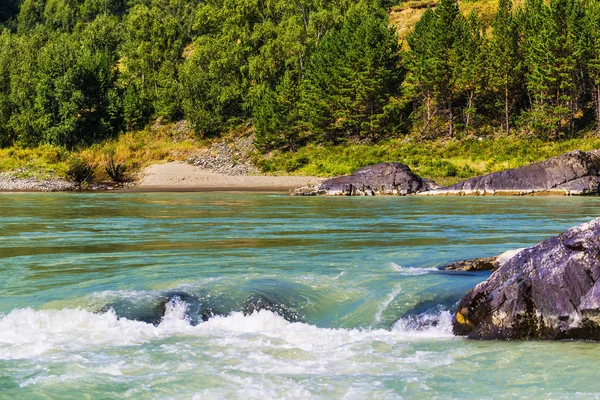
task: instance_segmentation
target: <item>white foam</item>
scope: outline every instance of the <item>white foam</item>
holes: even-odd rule
[[[452,337],[452,314],[448,311],[444,310],[437,312],[432,312],[413,317],[404,318],[399,320],[393,325],[392,330],[398,332],[411,336],[416,335],[421,338],[429,338]]]
[[[401,286],[398,285],[392,292],[388,294],[384,300],[378,305],[378,309],[375,315],[375,321],[380,323],[383,312],[391,303],[401,291]]]
[[[258,342],[274,343],[285,348],[295,348],[310,352],[333,351],[340,346],[346,346],[358,342],[369,342],[375,340],[397,342],[427,338],[451,338],[450,327],[451,317],[443,315],[437,326],[424,329],[414,329],[409,323],[397,322],[391,331],[381,329],[373,330],[320,328],[310,324],[289,322],[280,316],[265,310],[246,316],[238,312],[225,317],[217,317],[193,327],[184,317],[186,306],[184,302],[168,303],[164,321],[157,327],[147,323],[118,318],[114,313],[97,314],[81,309],[46,310],[18,309],[0,317],[0,358],[5,360],[30,358],[50,353],[65,352],[77,352],[102,347],[140,346],[152,341],[178,335],[202,336],[220,345],[253,346]]]
[[[419,267],[404,267],[398,264],[392,262],[390,265],[394,270],[400,273],[400,275],[414,276],[425,275],[434,272],[438,271],[438,269],[434,267],[429,267],[425,268]]]

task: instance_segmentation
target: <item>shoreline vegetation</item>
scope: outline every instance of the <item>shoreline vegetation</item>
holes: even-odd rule
[[[68,188],[107,189],[128,187],[141,180],[142,170],[156,163],[186,162],[223,175],[330,177],[349,174],[362,167],[383,162],[396,162],[408,165],[414,173],[443,185],[536,162],[577,149],[584,151],[600,149],[600,1],[423,0],[403,1],[367,0],[327,3],[304,1],[297,6],[283,1],[246,3],[242,0],[209,0],[199,4],[185,0],[8,0],[0,8],[0,190],[64,190]]]
[[[423,141],[407,138],[393,139],[376,144],[364,144],[329,146],[325,145],[306,146],[293,153],[274,151],[267,155],[257,152],[252,143],[252,136],[238,132],[218,140],[199,140],[181,133],[178,139],[172,140],[178,125],[156,125],[145,130],[122,135],[116,140],[109,141],[81,150],[69,151],[63,148],[47,145],[34,148],[18,148],[0,149],[0,191],[30,191],[99,190],[131,189],[142,183],[136,190],[152,190],[143,188],[144,171],[150,167],[173,163],[182,163],[199,172],[182,171],[180,177],[168,184],[153,184],[157,190],[189,190],[193,187],[197,190],[258,190],[262,185],[265,190],[284,191],[330,177],[350,174],[359,168],[384,162],[397,162],[408,165],[417,175],[430,179],[443,186],[474,177],[523,166],[575,150],[589,151],[600,148],[600,138],[593,137],[552,142],[516,137],[471,138],[448,140]],[[74,159],[82,161],[93,168],[93,179],[87,182],[77,182],[69,177],[69,168]],[[123,167],[123,182],[114,182],[105,170],[110,161]],[[243,176],[264,180],[264,184],[244,184]],[[183,181],[192,175],[196,176],[195,186]],[[199,184],[201,177],[211,175],[210,182]]]

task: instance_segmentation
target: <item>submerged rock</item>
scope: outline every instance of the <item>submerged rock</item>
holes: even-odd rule
[[[440,187],[433,181],[421,178],[412,172],[409,167],[403,164],[395,163],[381,163],[374,165],[361,168],[350,175],[333,178],[322,183],[318,188],[312,187],[306,187],[298,189],[292,195],[302,195],[306,196],[315,195],[346,196],[403,195],[414,194]]]
[[[244,303],[243,312],[244,315],[250,315],[256,312],[259,312],[263,310],[270,311],[278,315],[291,322],[295,322],[299,320],[299,315],[294,309],[279,301],[279,302],[275,299],[275,295],[270,296],[265,293],[254,292],[249,295]]]
[[[254,290],[246,296],[245,300],[241,302],[220,296],[208,295],[202,296],[177,290],[163,293],[159,297],[142,299],[130,298],[118,299],[105,305],[98,310],[99,313],[113,312],[117,317],[131,320],[144,322],[156,326],[160,325],[169,311],[179,307],[185,319],[190,325],[195,326],[217,316],[225,316],[240,310],[246,316],[263,310],[270,311],[281,316],[291,322],[300,321],[301,317],[293,304],[288,304],[282,295],[277,293],[270,293]]]
[[[496,257],[488,257],[484,258],[478,258],[454,262],[448,264],[440,268],[441,270],[446,271],[491,271],[497,269],[498,265],[496,261]]]
[[[459,183],[424,193],[430,195],[509,195],[550,194],[577,195],[599,194],[600,182],[600,151],[585,152],[577,150],[540,162],[531,164],[518,168],[469,179]]]
[[[166,311],[166,301],[156,301],[141,304],[130,299],[119,299],[104,306],[98,310],[98,313],[103,314],[112,311],[120,319],[122,318],[130,320],[138,321],[158,326],[162,321]]]
[[[600,218],[592,221],[573,228],[560,235],[549,239],[535,246],[523,250],[508,260],[485,281],[478,285],[460,301],[452,329],[456,335],[465,335],[473,339],[577,339],[600,340],[600,233]]]
[[[494,257],[477,258],[473,259],[459,261],[450,263],[440,268],[443,271],[458,271],[469,272],[490,271],[494,271],[503,265],[511,258],[524,249],[517,249],[515,250],[510,250]]]
[[[104,313],[111,311],[114,312],[117,317],[137,321],[143,322],[157,326],[162,322],[169,307],[174,307],[185,302],[185,318],[190,324],[194,326],[215,316],[220,315],[225,315],[225,312],[217,310],[217,308],[202,299],[190,294],[180,291],[174,291],[166,293],[159,297],[150,301],[137,301],[134,299],[119,299],[104,306],[97,312]]]

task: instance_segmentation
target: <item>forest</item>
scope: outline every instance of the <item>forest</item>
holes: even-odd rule
[[[486,23],[475,13],[461,14],[458,0],[442,0],[426,10],[404,43],[388,20],[388,12],[397,2],[381,0],[204,0],[4,0],[0,6],[0,147],[49,144],[69,148],[85,146],[143,127],[156,120],[167,122],[186,119],[199,137],[216,137],[241,126],[255,129],[255,146],[263,152],[274,150],[293,151],[309,144],[373,143],[411,133],[421,138],[458,138],[470,135],[518,135],[549,141],[577,137],[597,130],[600,123],[600,0],[525,0],[515,7],[512,0],[500,0],[491,24]]]

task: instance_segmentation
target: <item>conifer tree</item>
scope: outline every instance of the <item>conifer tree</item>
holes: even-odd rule
[[[446,110],[448,114],[448,133],[450,137],[454,137],[454,107],[455,93],[454,91],[455,79],[450,58],[450,53],[458,37],[458,20],[462,18],[459,9],[458,0],[441,0],[435,10],[436,17],[433,26],[433,32],[432,51],[434,71],[434,85],[435,91],[440,103],[445,105]]]
[[[0,148],[10,144],[13,140],[8,124],[13,109],[10,98],[11,87],[10,89],[12,65],[12,61],[15,56],[14,35],[9,34],[8,30],[4,30],[0,35]]]
[[[600,132],[600,0],[590,0],[585,8],[584,31],[586,40],[581,43],[587,49],[586,66],[586,70],[589,75],[590,82],[592,87],[592,97],[594,102],[595,108],[596,130]]]
[[[406,80],[416,89],[418,95],[426,109],[424,130],[428,129],[431,122],[437,111],[434,102],[434,72],[435,74],[434,59],[432,54],[433,32],[433,24],[435,21],[435,14],[431,8],[427,8],[421,18],[416,24],[414,29],[407,37],[407,41],[411,50],[406,55],[405,60],[405,64],[410,72]]]
[[[451,67],[454,74],[454,80],[457,94],[463,95],[466,99],[466,105],[464,109],[465,121],[465,129],[468,134],[472,118],[475,112],[475,99],[483,90],[486,68],[485,40],[482,34],[482,26],[479,19],[475,13],[471,13],[467,19],[458,18],[455,24],[455,29],[457,33],[450,56],[451,58]]]
[[[520,62],[517,30],[513,16],[512,9],[512,0],[499,0],[498,10],[492,22],[492,35],[490,39],[489,50],[489,82],[490,88],[501,96],[503,105],[504,117],[504,128],[507,135],[510,133],[510,117],[513,101],[512,97],[516,87],[519,82],[519,72]]]
[[[311,132],[321,140],[334,143],[347,138],[374,141],[379,137],[386,122],[386,105],[398,89],[400,82],[399,68],[398,41],[394,30],[388,27],[386,14],[373,8],[360,1],[349,9],[339,30],[331,32],[322,39],[312,56],[302,87],[301,109],[307,116]]]

